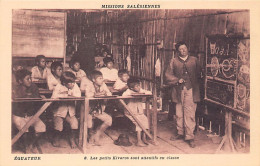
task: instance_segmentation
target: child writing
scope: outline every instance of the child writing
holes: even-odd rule
[[[114,64],[114,60],[110,57],[105,57],[103,60],[106,66],[106,67],[101,68],[100,71],[103,75],[104,82],[105,81],[116,81],[118,77],[118,70],[114,68],[113,69]]]
[[[35,63],[36,67],[35,65],[31,70],[32,74],[32,81],[45,80],[46,80],[47,76],[51,73],[50,72],[49,68],[46,67],[46,59],[44,55],[37,55],[35,59]]]
[[[31,73],[27,70],[23,69],[16,71],[16,79],[18,84],[13,92],[13,97],[16,98],[40,98],[39,92],[37,87],[36,85],[32,83],[31,77]],[[12,115],[12,120],[14,124],[18,130],[21,130],[25,125],[32,117],[36,112],[38,107],[38,103],[34,102],[24,102],[20,103],[15,103],[13,104]],[[36,153],[36,149],[34,145],[37,141],[41,134],[46,131],[46,127],[39,117],[33,125],[35,133],[32,135],[27,132],[29,132],[28,130],[23,134],[22,138],[24,142],[25,149],[25,153]]]
[[[66,120],[70,125],[71,131],[70,138],[70,142],[71,148],[76,148],[75,138],[76,132],[78,128],[78,121],[76,117],[75,116],[75,102],[71,101],[67,101],[69,102],[60,102],[58,108],[54,112],[54,128],[55,132],[54,137],[53,146],[57,147],[61,147],[59,140],[61,133],[62,130],[63,132],[63,121]],[[54,89],[53,91],[52,98],[69,97],[81,97],[81,92],[78,86],[75,82],[76,77],[73,73],[69,72],[64,72],[60,78],[61,82],[61,83],[57,84]]]
[[[91,104],[91,109],[88,121],[88,127],[91,134],[93,125],[92,118],[93,117],[95,117],[103,121],[102,125],[97,128],[96,134],[90,136],[89,142],[91,143],[95,143],[93,144],[99,146],[101,145],[99,141],[100,140],[100,136],[108,127],[112,125],[112,120],[111,116],[104,112],[106,107],[104,102],[100,101],[96,102],[89,103]],[[87,84],[85,94],[87,98],[96,97],[110,96],[112,95],[105,83],[104,84],[102,73],[99,71],[94,70],[91,75],[92,81],[92,83],[91,84]]]
[[[47,79],[47,83],[49,90],[53,90],[56,85],[60,83],[60,78],[62,74],[63,70],[62,68],[62,64],[59,62],[53,62],[51,65],[51,74],[48,75]]]
[[[76,76],[76,81],[81,81],[83,77],[86,77],[86,73],[81,69],[80,68],[80,62],[74,59],[73,58],[70,62],[70,69],[67,70],[71,72]]]
[[[118,76],[119,76],[114,85],[113,86],[114,89],[118,91],[122,94],[124,91],[128,89],[127,82],[128,78],[129,80],[129,75],[127,70],[123,69],[122,69],[118,71]]]
[[[146,116],[143,111],[142,102],[142,98],[135,98],[133,99],[128,99],[127,104],[127,105],[136,117],[142,124],[145,128],[147,130],[149,130],[149,125],[148,120]],[[122,96],[130,96],[133,94],[139,94],[137,93],[144,94],[151,94],[151,92],[145,90],[140,87],[140,82],[139,80],[134,78],[130,78],[129,80],[128,78],[127,84],[129,88],[124,92]],[[146,135],[142,130],[137,123],[129,113],[125,111],[125,115],[135,124],[137,133],[137,141],[136,146],[138,146],[140,147],[148,145],[148,143],[146,139]]]

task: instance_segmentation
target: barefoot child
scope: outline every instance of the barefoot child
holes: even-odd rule
[[[63,121],[66,120],[70,125],[71,131],[70,138],[70,142],[71,148],[75,148],[76,147],[75,140],[76,131],[78,128],[78,121],[76,117],[75,116],[75,102],[71,101],[67,101],[69,102],[60,102],[58,108],[54,112],[54,125],[55,133],[54,137],[53,146],[57,147],[61,147],[60,142],[59,144],[59,139],[61,135],[61,131],[63,131]],[[52,96],[52,98],[69,97],[71,96],[76,97],[81,97],[81,92],[78,86],[75,82],[75,78],[76,79],[74,74],[70,72],[64,72],[60,78],[61,82],[61,83],[57,85],[54,89]]]
[[[32,83],[31,76],[31,72],[30,72],[25,69],[21,69],[16,72],[16,79],[18,84],[15,88],[13,92],[13,97],[16,98],[40,98],[39,92],[37,87],[36,85]],[[16,103],[13,105],[12,114],[12,120],[14,124],[18,130],[22,130],[22,129],[25,125],[32,117],[36,112],[38,106],[36,102],[25,102],[21,103]],[[37,152],[35,146],[34,146],[41,134],[46,131],[46,127],[44,123],[38,118],[34,124],[32,126],[34,127],[34,131],[35,131],[34,135],[31,135],[28,130],[24,133],[22,137],[24,142],[25,149],[25,153],[35,153]]]
[[[148,120],[146,116],[143,111],[142,103],[142,99],[140,98],[136,98],[132,99],[128,99],[127,103],[126,101],[128,107],[142,124],[145,128],[147,130],[149,129],[149,125]],[[139,94],[137,93],[144,94],[152,94],[150,93],[152,92],[141,89],[139,80],[134,78],[130,78],[127,82],[129,89],[128,89],[124,92],[122,96],[130,96],[133,94]],[[136,125],[137,139],[137,141],[136,145],[141,147],[144,146],[148,145],[148,143],[146,139],[146,135],[142,130],[137,123],[129,113],[125,111],[125,115]]]
[[[89,121],[88,127],[90,132],[90,134],[93,126],[92,119],[92,117],[95,117],[103,121],[102,125],[97,128],[96,134],[90,136],[89,142],[91,143],[95,143],[93,144],[99,146],[101,145],[99,141],[100,139],[101,134],[110,126],[112,125],[112,120],[111,116],[104,112],[106,107],[105,102],[99,101],[98,102],[94,102],[90,103],[91,109],[91,113],[89,116],[88,123]],[[99,71],[93,71],[91,75],[92,81],[92,83],[91,84],[87,84],[85,94],[87,98],[95,97],[99,97],[110,96],[112,95],[105,83],[104,84],[102,73]]]

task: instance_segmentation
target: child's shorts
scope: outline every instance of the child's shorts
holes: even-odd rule
[[[144,126],[145,129],[149,129],[149,125],[148,118],[143,114],[138,114],[136,115],[135,115],[137,119],[141,122],[142,126]],[[142,131],[141,127],[140,127],[131,115],[126,114],[127,117],[134,123],[136,127],[136,131]]]
[[[95,114],[94,116],[102,121],[103,121],[103,123],[109,126],[113,125],[112,124],[112,117],[106,113],[104,112],[100,113],[102,114]],[[89,115],[87,119],[87,122],[88,128],[92,128],[93,127],[92,116],[93,115]]]
[[[71,116],[67,115],[65,118],[65,119],[70,125],[71,129],[78,129],[78,121],[76,117],[75,116]],[[60,131],[64,130],[63,129],[63,118],[58,116],[54,116],[54,129]]]
[[[25,125],[32,117],[32,116],[25,117],[21,117],[13,115],[12,116],[12,120],[17,129],[20,131]],[[44,123],[39,119],[41,118],[39,118],[31,125],[34,127],[35,133],[45,132],[46,131],[46,127]],[[29,132],[28,130],[25,132]]]

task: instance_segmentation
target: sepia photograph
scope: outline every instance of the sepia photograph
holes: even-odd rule
[[[35,2],[30,4],[26,2],[1,3],[0,18],[1,54],[3,58],[1,68],[1,104],[2,110],[1,121],[1,144],[0,165],[6,166],[37,165],[140,165],[223,165],[259,165],[260,144],[258,103],[260,98],[259,78],[258,49],[260,24],[257,19],[260,15],[259,3],[239,3],[224,1],[220,3],[182,2],[158,2],[154,1],[140,2],[67,2],[62,3],[54,2]]]
[[[68,154],[83,153],[152,154],[177,154],[246,153],[250,153],[250,15],[249,10],[201,10],[183,9],[139,10],[43,9],[13,9],[12,15],[12,153]]]

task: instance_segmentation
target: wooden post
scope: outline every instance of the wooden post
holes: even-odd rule
[[[224,135],[222,140],[216,151],[217,154],[221,149],[223,145],[226,150],[230,150],[231,147],[232,152],[235,152],[234,142],[232,136],[232,113],[231,111],[226,109],[225,112],[225,135]]]
[[[86,153],[87,144],[88,130],[87,122],[88,118],[87,118],[89,115],[90,108],[89,105],[89,99],[87,98],[85,98],[85,106],[84,117],[83,132],[83,152]]]
[[[148,118],[149,127],[151,130],[152,125],[151,127],[151,111],[149,107],[149,101],[147,97],[146,100],[146,104],[145,102],[146,106],[145,104],[146,113]]]
[[[63,66],[63,71],[65,71],[66,59],[66,52],[67,38],[66,32],[67,28],[67,14],[65,11],[64,16],[64,48],[63,53],[64,57],[63,62],[64,63]]]
[[[83,138],[84,124],[84,117],[85,107],[84,102],[81,103],[80,112],[80,124],[79,139],[79,147],[82,147],[83,143]]]
[[[152,115],[152,128],[153,134],[154,138],[153,136],[153,141],[156,142],[157,138],[157,97],[156,82],[155,82],[153,87],[154,91],[153,96],[153,100]]]
[[[25,125],[12,140],[12,145],[25,133],[32,124],[36,122],[36,121],[39,117],[49,106],[52,102],[48,102],[44,103],[44,104],[32,118],[31,116],[31,118]]]

